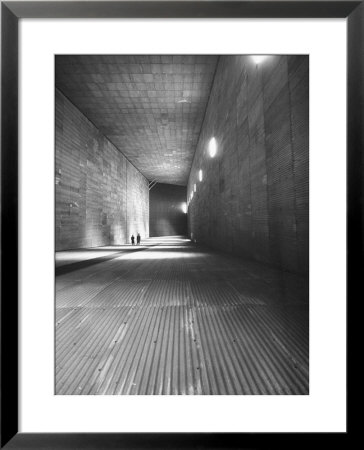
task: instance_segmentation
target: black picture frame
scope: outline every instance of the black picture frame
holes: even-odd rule
[[[238,18],[347,18],[348,55],[347,62],[347,225],[347,305],[356,293],[363,267],[363,180],[362,176],[363,164],[364,32],[364,7],[362,1],[239,1],[195,1],[191,2],[175,1],[119,1],[69,2],[53,1],[1,2],[1,324],[1,448],[12,449],[50,448],[54,449],[153,448],[200,448],[271,448],[272,444],[292,448],[308,445],[314,437],[315,445],[328,444],[326,433],[218,433],[214,434],[126,433],[18,433],[18,224],[18,128],[18,20],[24,18]],[[352,433],[349,424],[346,433],[330,434],[342,448],[348,447],[348,440]]]

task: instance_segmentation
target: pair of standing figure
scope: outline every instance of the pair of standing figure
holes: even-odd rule
[[[140,234],[138,232],[137,237],[137,245],[139,245],[141,240]],[[135,245],[135,238],[133,234],[131,237],[131,241],[132,245]]]

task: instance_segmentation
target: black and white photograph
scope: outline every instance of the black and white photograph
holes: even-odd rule
[[[309,56],[305,54],[134,54],[55,54],[55,209],[54,213],[55,235],[55,395],[309,395]]]

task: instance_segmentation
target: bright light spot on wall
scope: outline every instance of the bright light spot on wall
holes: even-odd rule
[[[195,183],[194,186],[194,192],[196,192],[197,188]]]
[[[191,101],[185,98],[183,98],[179,100],[178,99],[177,103],[191,103]]]
[[[259,64],[264,61],[267,57],[266,55],[253,55],[252,58],[256,64]]]
[[[185,203],[182,204],[182,209],[183,213],[185,213],[186,215],[187,211],[187,204]]]
[[[192,190],[191,195],[191,201],[193,198],[194,192]]]
[[[202,170],[199,170],[199,181],[201,182],[203,178],[203,174]]]
[[[210,157],[214,157],[216,155],[217,149],[217,145],[216,140],[214,137],[210,139],[209,144],[209,151]]]

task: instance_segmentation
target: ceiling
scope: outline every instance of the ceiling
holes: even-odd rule
[[[218,56],[180,55],[140,55],[134,56],[102,55],[56,56],[56,85],[69,99],[140,171],[148,180],[179,185],[186,185],[206,108],[217,63]]]

